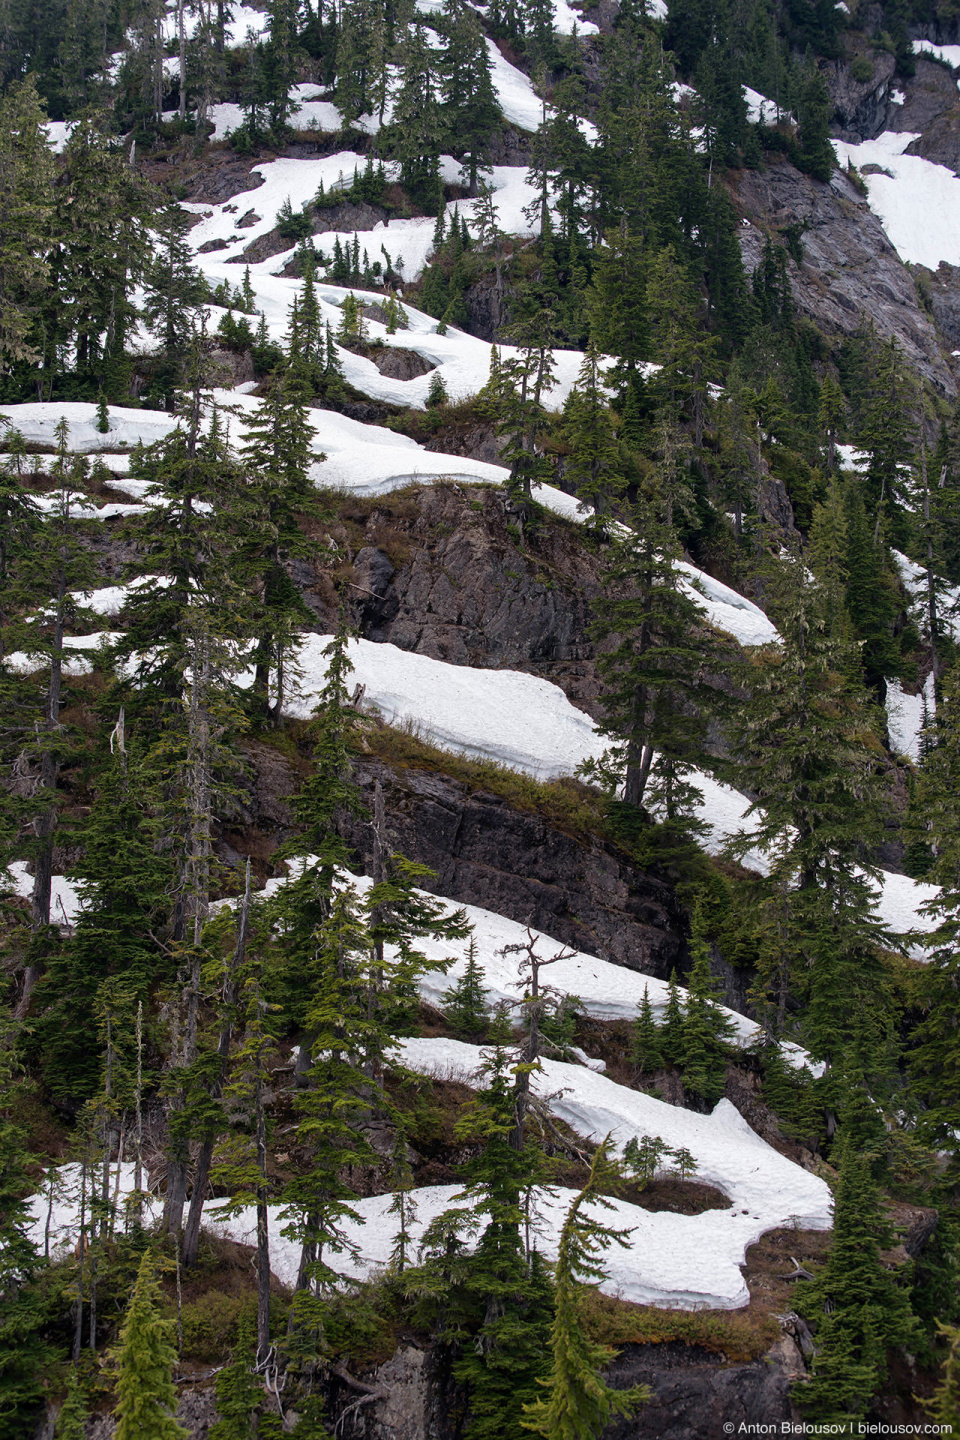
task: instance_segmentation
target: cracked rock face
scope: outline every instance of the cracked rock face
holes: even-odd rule
[[[854,78],[850,65],[840,62],[826,64],[820,69],[834,105],[834,119],[839,137],[850,143],[858,143],[875,137],[885,128],[889,107],[889,99],[896,62],[892,55],[882,52],[868,56],[873,70],[868,80],[858,81]]]
[[[789,224],[803,223],[803,265],[787,260],[796,308],[829,335],[850,335],[863,323],[872,320],[881,339],[897,336],[909,362],[947,398],[956,396],[956,382],[944,358],[933,322],[921,307],[912,276],[900,260],[875,215],[841,171],[835,171],[829,185],[804,175],[784,162],[760,171],[742,171],[737,178],[733,195],[749,224],[741,227],[740,242],[746,268],[751,274],[760,260],[767,232],[774,236]]]
[[[960,93],[951,72],[941,64],[918,57],[915,75],[903,83],[901,88],[905,98],[903,105],[892,106],[885,128],[898,133],[921,131],[921,138],[907,147],[906,153],[922,155],[956,169],[954,164],[932,152],[937,146],[930,144],[930,154],[925,147],[936,133],[940,122],[953,118],[954,124],[960,115]],[[960,151],[956,151],[955,158],[960,158]]]
[[[681,913],[672,886],[637,868],[601,841],[576,841],[538,816],[513,810],[500,798],[439,774],[415,770],[396,770],[374,758],[359,761],[354,774],[369,810],[375,781],[383,786],[391,847],[432,869],[437,877],[424,886],[457,902],[478,905],[537,928],[564,944],[640,972],[666,979],[674,966],[681,967],[685,947]],[[345,840],[359,853],[367,873],[372,862],[373,833],[368,822],[346,817],[341,825]]]
[[[527,537],[527,550],[518,547],[502,492],[490,491],[468,498],[458,486],[427,486],[417,497],[419,515],[400,532],[389,499],[370,515],[365,526],[368,544],[354,554],[352,582],[362,635],[454,664],[529,669],[562,686],[573,701],[588,700],[598,693],[593,671],[593,647],[588,638],[589,604],[598,587],[596,562],[581,549],[564,544],[564,530],[548,525]]]

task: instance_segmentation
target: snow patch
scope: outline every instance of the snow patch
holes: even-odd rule
[[[891,749],[897,754],[907,756],[915,763],[919,762],[921,732],[932,720],[935,713],[934,679],[932,673],[927,677],[920,692],[916,694],[905,693],[899,679],[886,679],[885,705]]]
[[[954,172],[922,157],[904,155],[904,151],[920,132],[885,132],[875,139],[854,145],[834,138],[832,142],[841,167],[851,163],[860,169],[867,190],[870,207],[880,220],[887,235],[903,261],[936,270],[940,262],[960,264],[960,182]],[[864,165],[878,165],[887,173],[863,173]]]

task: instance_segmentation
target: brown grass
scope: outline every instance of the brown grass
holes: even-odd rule
[[[583,1325],[590,1339],[615,1346],[675,1342],[701,1346],[725,1357],[730,1363],[747,1363],[761,1358],[782,1333],[777,1316],[793,1309],[792,1289],[783,1277],[792,1271],[791,1257],[796,1257],[803,1266],[821,1263],[830,1245],[829,1232],[782,1229],[769,1232],[748,1250],[743,1272],[751,1297],[749,1305],[734,1311],[707,1309],[698,1311],[668,1310],[618,1300],[592,1289],[583,1291]]]
[[[466,786],[471,793],[482,792],[493,794],[518,811],[538,815],[570,837],[582,840],[594,837],[611,839],[606,821],[607,802],[600,793],[576,779],[564,778],[554,781],[540,782],[492,761],[473,760],[438,748],[416,735],[404,730],[382,725],[364,732],[365,748],[396,768],[442,773]]]

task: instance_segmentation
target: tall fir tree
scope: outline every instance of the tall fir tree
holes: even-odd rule
[[[615,1243],[626,1244],[624,1236],[589,1212],[586,1207],[613,1208],[600,1191],[616,1180],[617,1168],[611,1157],[608,1140],[601,1143],[593,1157],[587,1182],[570,1206],[560,1234],[555,1280],[555,1313],[551,1333],[552,1366],[543,1384],[547,1395],[526,1407],[527,1418],[522,1421],[523,1428],[548,1440],[595,1440],[613,1417],[628,1415],[649,1398],[649,1391],[641,1386],[617,1391],[604,1380],[600,1372],[614,1356],[610,1348],[590,1341],[584,1332],[580,1312],[582,1286],[601,1279],[605,1272],[601,1255]]]
[[[116,1351],[116,1440],[185,1440],[187,1432],[174,1417],[177,1402],[173,1376],[176,1353],[174,1339],[175,1321],[163,1318],[160,1290],[156,1278],[156,1261],[149,1249],[143,1255],[122,1326]]]

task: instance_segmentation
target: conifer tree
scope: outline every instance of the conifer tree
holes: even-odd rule
[[[241,574],[256,596],[253,706],[259,719],[279,722],[285,698],[285,675],[296,647],[296,629],[310,620],[310,614],[288,572],[287,563],[310,552],[297,518],[316,511],[315,493],[308,474],[314,437],[305,390],[294,367],[279,367],[256,413],[247,419],[241,457],[250,482],[244,495],[250,512],[240,553]]]
[[[663,1060],[658,1027],[654,1019],[650,1002],[648,987],[645,987],[643,1000],[633,1026],[631,1046],[631,1058],[642,1072],[652,1073],[662,1068]]]
[[[31,923],[35,943],[26,965],[18,1013],[26,1015],[32,990],[42,967],[42,956],[51,938],[51,892],[54,838],[59,814],[58,779],[65,747],[60,715],[64,697],[64,640],[69,627],[84,614],[75,594],[93,587],[95,572],[89,551],[79,541],[74,520],[76,488],[83,485],[85,462],[68,454],[68,423],[61,419],[56,429],[57,453],[52,470],[57,487],[43,527],[37,532],[35,545],[20,556],[16,586],[21,602],[45,605],[20,638],[24,649],[44,657],[46,681],[41,713],[33,717],[34,737],[25,750],[35,766],[36,782],[32,794],[34,875],[31,898]]]
[[[882,536],[895,543],[902,543],[904,534],[904,494],[905,476],[914,457],[909,418],[914,397],[912,384],[906,372],[902,349],[895,335],[884,345],[873,343],[872,370],[865,412],[856,442],[869,456],[866,478],[875,545]]]
[[[835,1192],[832,1242],[826,1265],[813,1282],[804,1282],[799,1300],[806,1315],[826,1314],[818,1332],[819,1349],[812,1366],[812,1378],[796,1387],[796,1399],[803,1408],[815,1406],[817,1421],[861,1418],[887,1372],[886,1352],[892,1346],[908,1346],[916,1337],[916,1323],[910,1311],[908,1295],[881,1261],[880,1252],[891,1244],[892,1235],[881,1213],[878,1191],[870,1178],[865,1159],[846,1140],[841,1147],[840,1168]]]
[[[681,407],[692,421],[695,445],[699,448],[702,442],[708,382],[711,377],[717,338],[706,333],[701,316],[700,300],[672,249],[668,247],[653,257],[646,280],[646,300],[650,308],[652,349],[653,357],[661,367],[655,376],[654,389],[674,414]]]
[[[437,213],[442,201],[442,187],[439,170],[439,157],[443,134],[443,122],[440,104],[437,70],[423,24],[418,21],[410,27],[408,38],[401,47],[402,81],[395,101],[393,119],[389,130],[388,141],[391,156],[400,163],[400,182],[413,201],[429,213]]]
[[[852,637],[850,616],[847,608],[848,566],[849,559],[847,517],[843,490],[835,474],[831,473],[825,497],[814,509],[810,531],[809,563],[820,591],[824,628],[827,639],[848,643]]]
[[[599,517],[609,512],[625,485],[598,353],[592,342],[588,345],[576,382],[564,406],[562,434],[570,453],[564,476],[580,501],[582,508],[592,507]]]
[[[76,1369],[71,1366],[67,1379],[67,1393],[58,1413],[54,1433],[54,1440],[86,1440],[86,1423],[89,1417],[89,1409],[84,1395],[78,1383]]]
[[[464,176],[470,198],[476,196],[480,171],[489,168],[488,159],[492,139],[502,119],[491,77],[491,67],[485,34],[476,11],[462,0],[444,0],[442,25],[444,40],[441,68],[442,115],[445,129],[463,155]]]
[[[175,1322],[162,1317],[160,1292],[155,1273],[155,1260],[149,1249],[143,1255],[115,1351],[117,1374],[116,1382],[117,1404],[115,1410],[117,1440],[184,1440],[188,1432],[175,1420],[176,1396],[172,1373],[176,1358],[174,1339]]]
[[[152,252],[149,227],[154,219],[154,200],[144,181],[90,115],[76,122],[65,145],[56,196],[50,264],[51,285],[44,311],[44,339],[43,364],[50,384],[66,345],[74,347],[78,372],[96,375],[98,386],[110,398],[116,398],[123,378],[124,345],[136,313],[133,293],[142,280]]]
[[[771,882],[789,912],[791,943],[797,947],[790,967],[792,983],[804,1000],[804,1035],[816,1058],[888,1081],[891,1049],[889,994],[879,949],[882,933],[874,912],[875,894],[863,848],[882,820],[882,801],[869,740],[872,719],[869,701],[852,674],[843,641],[827,639],[820,595],[800,562],[786,561],[770,578],[782,643],[776,650],[757,649],[747,661],[751,698],[738,720],[737,732],[745,760],[741,782],[758,797],[751,808],[757,828],[735,841],[737,854],[756,844],[769,856]]]
[[[235,1116],[229,1143],[221,1147],[221,1156],[213,1172],[215,1183],[224,1188],[229,1198],[219,1206],[220,1217],[233,1215],[252,1204],[256,1214],[257,1334],[256,1362],[265,1362],[270,1348],[270,1260],[268,1207],[271,1187],[267,1171],[268,1134],[265,1097],[270,1063],[277,1055],[271,1012],[277,1009],[264,999],[266,935],[254,919],[251,936],[236,981],[239,1013],[244,1023],[242,1039],[233,1057],[224,1096],[227,1107]]]
[[[525,1407],[527,1418],[521,1421],[523,1428],[550,1440],[594,1440],[614,1416],[628,1415],[650,1397],[647,1389],[640,1386],[618,1392],[607,1384],[599,1373],[614,1356],[610,1348],[587,1340],[580,1316],[580,1289],[583,1284],[598,1280],[605,1274],[601,1256],[613,1243],[626,1244],[625,1236],[589,1213],[588,1208],[613,1208],[600,1191],[601,1185],[607,1186],[617,1177],[617,1166],[611,1158],[607,1139],[596,1149],[586,1184],[570,1206],[560,1235],[555,1280],[555,1313],[551,1333],[552,1368],[544,1384],[547,1396]]]
[[[926,1412],[931,1420],[951,1427],[950,1433],[960,1425],[960,1329],[954,1326],[946,1326],[938,1322],[937,1328],[941,1339],[949,1347],[943,1362],[941,1376],[933,1395],[925,1407]]]
[[[298,0],[268,0],[268,36],[262,47],[258,78],[259,99],[268,109],[270,129],[281,135],[286,127],[291,107],[289,93],[296,81],[299,52],[297,26],[299,7]]]
[[[927,732],[931,742],[920,767],[908,818],[909,832],[919,839],[934,857],[926,877],[941,888],[926,909],[937,921],[930,962],[923,969],[919,986],[923,1017],[914,1034],[910,1063],[913,1082],[925,1105],[917,1121],[921,1136],[957,1159],[956,1130],[960,1121],[960,1070],[953,1040],[958,1014],[957,989],[960,925],[960,822],[956,802],[960,780],[960,669],[955,665],[942,676],[941,695],[934,723]]]
[[[522,1424],[523,1405],[534,1396],[537,1378],[545,1373],[545,1355],[551,1310],[549,1288],[542,1264],[533,1253],[529,1228],[529,1209],[534,1185],[544,1177],[543,1155],[528,1135],[518,1138],[515,1111],[519,1084],[530,1067],[512,1062],[502,1042],[506,1037],[494,1027],[495,1048],[486,1055],[478,1097],[459,1117],[455,1133],[463,1140],[483,1142],[482,1153],[465,1166],[466,1186],[462,1199],[469,1200],[474,1222],[480,1219],[480,1234],[471,1257],[463,1263],[461,1304],[466,1308],[464,1318],[476,1337],[474,1345],[467,1345],[455,1365],[456,1379],[469,1387],[470,1418],[466,1434],[473,1440],[491,1440]]]
[[[193,263],[186,237],[189,229],[189,218],[179,205],[169,205],[160,213],[155,227],[160,242],[145,272],[144,318],[158,332],[162,347],[160,369],[157,379],[164,407],[173,409],[176,392],[186,380],[185,369],[199,308],[206,297],[206,283]]]
[[[471,936],[466,952],[464,973],[452,988],[448,990],[445,999],[445,1012],[459,1038],[474,1040],[484,1034],[490,1019],[483,979],[483,972],[478,958],[475,938]]]
[[[797,100],[800,145],[798,161],[799,168],[821,181],[828,182],[837,161],[830,140],[830,126],[832,103],[824,78],[814,71],[804,81]]]
[[[897,583],[886,546],[877,542],[876,527],[870,525],[860,485],[849,480],[845,488],[846,572],[846,604],[857,635],[862,641],[861,658],[865,680],[876,686],[881,686],[885,678],[899,674],[901,660],[894,630],[901,604]]]
[[[279,1417],[263,1414],[265,1395],[264,1387],[255,1370],[257,1345],[256,1331],[246,1316],[239,1324],[237,1342],[231,1362],[220,1370],[215,1383],[216,1404],[219,1418],[210,1429],[209,1440],[248,1440],[253,1434],[260,1440],[279,1433]]]
[[[672,1064],[678,1064],[681,1058],[684,1014],[684,1005],[681,998],[675,970],[672,970],[669,981],[667,1002],[660,1028],[660,1046],[664,1058]]]
[[[699,910],[695,910],[692,926],[691,949],[693,964],[687,982],[687,1002],[680,1034],[679,1055],[685,1091],[711,1106],[721,1099],[724,1091],[727,1059],[733,1034],[732,1023],[717,1005],[717,985],[710,973],[708,945],[703,935],[703,921]]]
[[[44,126],[46,119],[33,77],[14,83],[0,99],[0,232],[4,237],[0,250],[0,375],[17,363],[36,359],[40,336],[31,334],[49,276],[48,254],[53,238],[53,161]]]
[[[829,473],[835,469],[837,441],[842,438],[845,415],[845,405],[842,391],[832,373],[828,371],[822,382],[818,415],[818,421],[826,446],[826,465]]]
[[[706,720],[688,715],[693,705],[711,704],[701,678],[710,648],[696,602],[681,588],[674,560],[678,549],[673,529],[664,522],[662,503],[642,496],[630,515],[631,529],[613,541],[596,610],[595,638],[601,641],[617,637],[613,648],[604,651],[597,664],[604,681],[602,732],[614,741],[603,760],[583,768],[608,784],[623,782],[623,798],[635,807],[643,804],[656,749],[681,766],[697,754],[700,729]]]

